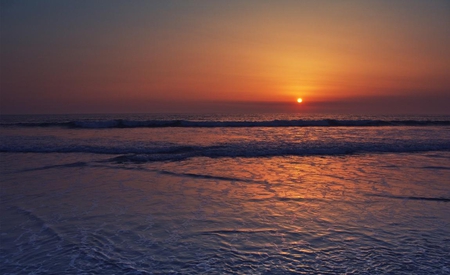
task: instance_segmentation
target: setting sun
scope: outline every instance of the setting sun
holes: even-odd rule
[[[302,98],[298,98],[297,101],[298,103],[302,103],[303,99],[302,101]]]

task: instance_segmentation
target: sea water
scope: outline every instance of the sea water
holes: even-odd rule
[[[0,274],[450,274],[450,116],[419,117],[415,116],[378,117],[275,114],[255,115],[124,115],[2,116],[0,126]]]

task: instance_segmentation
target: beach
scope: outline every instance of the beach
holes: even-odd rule
[[[450,265],[450,157],[447,138],[448,126],[310,127],[233,127],[93,128],[76,128],[3,125],[1,163],[1,273],[6,274],[296,274],[448,274]]]

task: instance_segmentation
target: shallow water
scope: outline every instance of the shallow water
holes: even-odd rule
[[[446,149],[448,126],[401,127],[284,128],[234,128],[194,129],[190,128],[124,129],[2,128],[2,145],[4,149],[0,156],[1,169],[0,224],[0,273],[7,274],[303,274],[449,274],[450,267],[450,152]],[[39,148],[55,148],[62,146],[84,148],[76,153],[57,150],[47,153],[37,153]],[[353,152],[334,154],[333,146],[341,148],[355,148]],[[112,150],[105,153],[91,151],[96,146],[106,146]],[[127,152],[125,148],[139,148],[140,152]],[[318,152],[319,148],[329,148],[328,153]],[[414,150],[413,145],[421,145],[423,150]],[[167,150],[151,153],[157,147]],[[181,151],[166,151],[181,146]],[[28,150],[17,150],[19,145]]]
[[[410,154],[357,155],[341,157],[297,157],[204,159],[200,158],[179,162],[140,164],[105,164],[99,159],[95,162],[85,162],[93,157],[89,155],[2,154],[2,273],[42,271],[42,273],[143,273],[196,273],[201,272],[224,273],[337,273],[354,272],[371,274],[380,273],[448,273],[450,264],[450,191],[450,153],[433,154]],[[34,162],[35,170],[29,167]]]

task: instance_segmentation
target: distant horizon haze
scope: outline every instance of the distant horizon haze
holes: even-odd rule
[[[163,114],[178,113],[182,114],[235,113],[293,113],[309,115],[315,114],[370,115],[450,115],[449,105],[450,97],[440,96],[432,96],[430,97],[387,97],[355,98],[337,101],[308,101],[304,99],[300,105],[296,100],[275,102],[271,101],[189,101],[185,102],[177,101],[125,101],[119,102],[113,101],[93,102],[60,102],[56,104],[51,102],[45,102],[22,104],[23,109],[11,108],[2,108],[0,115],[67,114],[95,114],[158,113]]]

